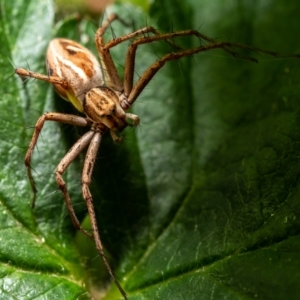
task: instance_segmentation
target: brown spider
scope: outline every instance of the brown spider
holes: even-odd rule
[[[46,112],[38,119],[25,159],[25,163],[32,190],[34,194],[33,201],[34,206],[37,191],[32,174],[31,163],[32,154],[45,121],[52,121],[79,126],[89,126],[90,130],[77,141],[60,162],[55,171],[56,181],[63,194],[71,219],[75,227],[89,237],[94,239],[97,250],[103,261],[111,277],[126,300],[127,295],[117,280],[104,254],[96,220],[92,197],[89,188],[96,157],[102,136],[108,129],[114,141],[120,142],[121,138],[117,134],[129,125],[136,127],[139,123],[139,117],[130,113],[126,113],[153,77],[167,62],[213,49],[220,48],[236,57],[256,62],[254,58],[240,55],[233,51],[234,48],[246,49],[279,57],[277,53],[247,46],[228,42],[218,42],[194,30],[189,30],[162,34],[152,27],[145,27],[128,34],[113,39],[105,43],[103,39],[104,34],[114,20],[120,19],[113,13],[96,32],[95,41],[103,69],[93,54],[87,49],[74,41],[61,38],[54,39],[50,42],[47,52],[47,65],[48,75],[39,74],[20,68],[14,69],[18,75],[43,80],[51,83],[61,97],[72,103],[77,110],[85,115],[84,117],[53,112]],[[88,147],[82,173],[82,193],[87,206],[92,228],[92,235],[82,228],[75,214],[65,182],[62,176],[68,167],[86,147]],[[137,81],[134,85],[133,81],[137,46],[155,41],[165,40],[174,46],[175,51],[165,55],[152,64]],[[120,79],[110,53],[110,49],[127,40],[132,41],[127,51],[124,73],[124,83]],[[171,39],[183,36],[194,36],[203,41],[203,45],[188,50],[184,50],[174,44]],[[299,55],[284,55],[291,57],[299,57]]]

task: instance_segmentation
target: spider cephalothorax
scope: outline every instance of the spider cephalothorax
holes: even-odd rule
[[[138,116],[125,112],[121,105],[121,100],[117,94],[111,88],[105,87],[96,87],[87,92],[83,101],[83,106],[84,112],[89,119],[93,122],[98,123],[103,123],[106,127],[110,129],[112,137],[115,141],[119,141],[119,139],[116,135],[116,132],[120,132],[131,123],[128,122],[128,118],[133,120],[133,125],[135,126],[139,124],[139,120]]]

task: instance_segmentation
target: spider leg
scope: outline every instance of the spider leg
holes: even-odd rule
[[[68,167],[83,150],[83,149],[87,147],[91,141],[96,132],[90,131],[85,134],[75,143],[64,157],[60,162],[55,171],[57,184],[62,192],[64,196],[65,202],[74,227],[82,232],[86,235],[91,238],[92,236],[85,230],[81,227],[80,223],[77,218],[68,192],[65,181],[64,181],[62,176]]]
[[[152,64],[148,68],[138,80],[132,89],[128,97],[127,101],[129,106],[131,106],[149,82],[160,69],[164,66],[166,62],[179,59],[183,57],[194,55],[194,54],[218,48],[224,48],[224,46],[232,46],[232,43],[226,43],[222,42],[220,43],[209,44],[204,46],[167,54],[162,57]],[[129,47],[136,48],[138,44],[142,41],[138,40]],[[257,61],[250,58],[248,59],[252,61]]]
[[[27,169],[27,173],[33,193],[32,207],[34,207],[36,198],[37,191],[34,180],[32,174],[31,163],[32,155],[41,131],[44,125],[45,121],[52,121],[74,125],[79,126],[86,126],[89,124],[86,119],[78,116],[72,115],[64,115],[66,114],[48,112],[43,114],[38,120],[35,126],[34,132],[30,143],[28,149],[26,153],[24,162]]]
[[[179,37],[189,36],[193,36],[197,37],[200,41],[204,41],[210,44],[218,44],[223,43],[210,38],[203,34],[195,30],[182,30],[184,31],[171,32],[173,33],[158,34],[154,36],[142,37],[134,41],[131,45],[133,48],[137,45],[149,43],[161,40],[167,40],[168,42],[174,38]],[[222,42],[225,44],[222,46],[223,50],[229,53],[235,57],[238,57],[244,59],[254,61],[258,61],[253,58],[246,56],[241,56],[230,48],[236,48],[245,49],[278,57],[289,57],[300,58],[299,54],[280,54],[276,52],[262,49],[255,47],[250,46],[236,43],[228,42]],[[183,50],[180,46],[179,48],[175,43],[171,43],[178,49]]]
[[[15,71],[15,73],[22,77],[30,77],[36,79],[41,80],[52,83],[52,84],[56,84],[60,85],[65,88],[68,88],[69,86],[66,80],[56,76],[50,76],[37,73],[21,68],[16,68]]]
[[[83,169],[82,178],[82,190],[83,196],[86,202],[93,232],[93,235],[97,250],[102,259],[102,260],[112,279],[125,299],[127,299],[126,293],[121,286],[115,276],[105,256],[105,255],[98,228],[93,202],[92,196],[90,192],[89,187],[91,183],[91,178],[99,146],[101,141],[102,133],[97,131],[93,136],[87,151]]]
[[[182,31],[154,36],[148,37],[142,37],[135,40],[128,48],[126,59],[126,66],[132,64],[135,58],[136,49],[139,45],[149,43],[181,36],[188,36],[193,35],[208,42],[208,44],[190,49],[170,53],[165,55],[152,64],[138,80],[132,89],[130,90],[133,80],[133,72],[125,70],[126,75],[123,76],[130,82],[124,85],[129,87],[130,94],[128,96],[128,105],[131,106],[142,91],[159,69],[161,69],[167,61],[176,60],[184,57],[193,55],[201,52],[208,51],[213,49],[220,48],[229,53],[236,58],[257,62],[255,58],[248,56],[243,56],[232,50],[233,48],[249,50],[277,57],[291,57],[300,58],[300,54],[287,54],[282,55],[275,52],[240,44],[228,42],[217,42],[194,30],[189,30],[185,31]]]
[[[202,40],[203,40],[212,44],[218,44],[216,41],[194,30],[187,30],[164,34],[160,33],[152,27],[146,27],[129,34],[112,40],[105,44],[105,48],[110,48],[120,43],[146,33],[150,32],[154,34],[154,36],[144,36],[137,39],[128,47],[125,64],[124,81],[124,94],[127,98],[132,90],[133,84],[134,70],[135,64],[136,50],[139,45],[163,40],[167,41],[171,45],[176,48],[179,52],[186,51],[174,43],[172,39],[177,37],[184,36],[195,36]],[[250,57],[244,57],[239,55],[228,47],[224,45],[222,48],[227,52],[234,56],[253,61],[257,61]],[[245,46],[231,43],[229,45],[241,48],[245,48]],[[246,46],[247,49],[254,49],[254,48]],[[261,50],[261,52],[264,51],[266,50]]]
[[[114,20],[122,20],[115,14],[111,14],[97,31],[95,35],[95,42],[97,49],[101,62],[105,66],[104,75],[106,81],[111,81],[111,85],[118,91],[122,92],[123,90],[123,85],[119,76],[117,72],[117,70],[110,54],[109,49],[106,48],[104,43],[103,36],[106,31]]]

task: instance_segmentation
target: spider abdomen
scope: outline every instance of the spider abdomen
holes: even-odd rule
[[[57,76],[66,80],[68,84],[68,88],[63,87],[62,85],[54,84],[53,85],[60,96],[74,105],[77,110],[83,113],[83,101],[86,93],[95,87],[104,85],[103,74],[99,63],[95,56],[85,47],[72,40],[60,38],[56,38],[50,42],[47,50],[46,59],[47,68],[49,76]]]

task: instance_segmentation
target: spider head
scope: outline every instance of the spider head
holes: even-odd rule
[[[119,96],[111,89],[107,87],[97,87],[90,90],[86,95],[83,104],[83,108],[85,113],[89,119],[93,122],[98,123],[102,123],[109,128],[112,136],[115,141],[120,141],[115,132],[120,132],[129,125],[131,125],[127,120],[132,118],[134,122],[134,126],[138,124],[139,120],[137,116],[130,114],[125,113],[125,112],[121,106]]]

